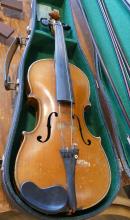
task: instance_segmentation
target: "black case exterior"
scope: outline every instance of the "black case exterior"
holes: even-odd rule
[[[25,63],[34,38],[34,34],[36,26],[36,10],[37,4],[36,0],[33,0],[32,7],[32,23],[31,28],[32,30],[20,63],[18,73],[19,82],[19,86],[18,91],[16,96],[14,113],[10,130],[8,138],[5,152],[3,160],[3,185],[6,192],[11,202],[16,205],[16,207],[30,214],[38,217],[41,219],[47,220],[51,219],[55,220],[59,219],[61,220],[63,219],[68,220],[72,219],[77,220],[84,220],[93,216],[97,214],[102,211],[110,205],[117,194],[119,190],[120,186],[120,170],[118,164],[118,159],[116,154],[114,150],[111,150],[111,155],[109,155],[109,151],[108,149],[109,160],[114,160],[111,162],[111,166],[112,178],[113,178],[110,190],[107,196],[97,205],[92,208],[83,211],[77,212],[72,216],[59,215],[55,216],[48,216],[36,211],[32,208],[27,205],[18,195],[12,180],[13,172],[13,162],[16,157],[15,150],[14,141],[18,143],[18,133],[20,129],[21,123],[22,112],[23,104],[25,96],[25,72],[27,73],[25,66]],[[107,128],[105,128],[106,124],[103,116],[100,104],[97,100],[98,110],[100,112],[102,119],[102,123],[107,132],[108,132],[107,136],[112,146],[113,142],[111,138],[110,134]],[[86,60],[81,51],[81,48],[78,46],[81,59],[82,59],[84,64],[88,69],[88,64]],[[114,117],[112,112],[110,117]],[[96,92],[96,83],[94,86]],[[92,79],[93,83],[95,81]],[[99,97],[96,95],[97,99]],[[68,2],[70,1],[65,1]]]

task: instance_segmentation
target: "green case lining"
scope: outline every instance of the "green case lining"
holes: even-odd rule
[[[66,35],[66,41],[68,54],[69,58],[69,62],[73,63],[83,70],[89,79],[91,91],[90,98],[91,106],[85,114],[85,118],[87,126],[93,135],[97,136],[101,136],[103,146],[108,157],[111,169],[112,176],[112,180],[110,189],[106,197],[97,205],[90,209],[78,212],[75,215],[66,217],[64,216],[58,215],[54,217],[42,215],[39,212],[39,217],[44,216],[44,219],[70,219],[81,220],[86,219],[96,214],[101,211],[109,205],[115,197],[119,189],[120,185],[120,172],[116,155],[113,148],[111,139],[108,131],[105,124],[96,90],[96,84],[87,62],[84,57],[78,44],[70,8],[69,0],[64,0],[61,4],[61,0],[56,1],[52,0],[48,1],[43,0],[41,1],[37,1],[37,3],[50,4],[54,9],[55,7],[60,10],[62,21],[63,21],[71,26],[72,30]],[[22,206],[26,210],[28,209],[29,212],[38,215],[36,212],[24,204],[22,200],[20,202],[18,197],[13,193],[17,194],[17,192],[12,188],[13,184],[13,171],[14,163],[18,149],[20,145],[20,140],[21,134],[23,130],[30,131],[35,127],[35,114],[33,108],[27,108],[26,101],[25,88],[27,77],[27,72],[29,67],[31,63],[39,59],[46,58],[52,58],[54,53],[54,40],[53,38],[46,28],[44,28],[42,33],[42,28],[38,21],[36,22],[35,27],[32,31],[31,41],[28,46],[28,48],[24,56],[24,66],[22,61],[19,70],[19,77],[22,73],[24,80],[24,88],[23,95],[21,92],[22,98],[20,96],[19,99],[21,99],[22,109],[19,110],[20,117],[18,123],[17,129],[14,135],[15,138],[9,143],[8,141],[8,149],[5,155],[5,161],[4,166],[7,173],[4,178],[6,190],[8,191],[8,194],[12,194],[13,199],[15,200],[17,204]],[[8,161],[8,152],[10,143],[12,144],[12,147],[10,161]],[[10,181],[12,185],[10,186],[8,181]],[[10,130],[10,137],[12,135]],[[19,113],[16,111],[17,115]]]

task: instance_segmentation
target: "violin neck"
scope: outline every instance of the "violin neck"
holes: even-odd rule
[[[56,21],[55,26],[55,63],[56,81],[56,90],[57,100],[58,102],[62,102],[73,103],[74,101],[72,86],[71,80],[67,54],[65,41],[63,28],[61,23],[60,21]]]

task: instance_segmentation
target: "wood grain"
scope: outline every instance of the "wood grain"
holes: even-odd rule
[[[22,7],[22,2],[20,1],[15,0],[15,1],[6,0],[2,0],[1,2],[1,6],[3,7],[7,7],[8,8],[17,10],[21,12],[23,8]]]
[[[11,125],[11,121],[13,110],[13,103],[15,95],[15,92],[5,91],[4,86],[3,75],[3,71],[4,63],[6,55],[9,45],[7,46],[3,44],[0,43],[0,158],[2,158],[2,157],[6,143],[7,138],[10,125]],[[23,1],[24,15],[24,19],[22,20],[15,19],[7,17],[4,16],[2,11],[0,11],[0,19],[3,23],[8,25],[12,27],[15,31],[12,37],[17,36],[21,36],[26,37],[26,28],[29,23],[31,9],[30,11],[30,0],[25,0]],[[23,50],[24,49],[18,49],[18,50],[12,61],[10,71],[11,76],[15,79],[19,61],[21,57]],[[1,184],[0,186],[0,213],[10,210],[10,206],[6,199],[5,195],[3,192]],[[11,37],[10,40],[11,42]]]

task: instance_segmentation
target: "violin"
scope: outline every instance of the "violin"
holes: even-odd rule
[[[50,19],[48,24],[55,38],[55,52],[54,59],[42,59],[35,62],[29,67],[27,78],[30,91],[28,98],[35,101],[38,113],[37,124],[33,131],[29,132],[23,132],[23,139],[16,158],[14,173],[14,177],[17,189],[19,194],[26,203],[36,210],[46,214],[56,214],[61,213],[72,214],[79,210],[88,209],[99,203],[107,194],[111,183],[111,174],[108,160],[101,144],[101,139],[92,135],[86,126],[84,115],[85,108],[89,103],[90,90],[89,86],[89,82],[85,74],[76,66],[68,62],[63,26],[58,12],[54,10],[50,15]]]

